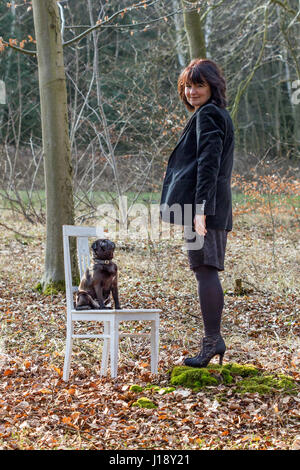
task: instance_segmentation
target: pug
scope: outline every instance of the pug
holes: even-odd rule
[[[115,309],[121,309],[119,300],[118,289],[118,271],[117,264],[112,261],[115,248],[115,243],[107,239],[98,239],[91,245],[92,253],[92,263],[86,270],[82,278],[77,292],[76,293],[76,310],[105,309],[110,309],[110,294],[112,294],[115,306]]]

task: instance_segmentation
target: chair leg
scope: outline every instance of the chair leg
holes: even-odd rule
[[[71,326],[67,328],[66,346],[65,351],[65,355],[63,373],[63,380],[67,382],[69,379],[70,365],[72,350],[73,341],[72,337],[73,331],[73,324],[71,324]]]
[[[106,376],[107,374],[108,365],[110,349],[110,338],[105,338],[103,344],[102,354],[100,375],[102,376]],[[109,336],[110,332],[110,322],[108,321],[104,321],[104,334]]]
[[[159,344],[159,318],[155,319],[157,320],[152,320],[151,323],[151,371],[153,374],[157,374],[158,370],[158,364]]]
[[[111,378],[113,378],[117,377],[118,361],[119,338],[119,320],[114,317],[113,317],[110,322],[110,354],[111,374]]]

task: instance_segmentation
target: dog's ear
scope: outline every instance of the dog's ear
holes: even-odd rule
[[[91,246],[92,250],[95,250],[97,247],[97,241],[93,242],[93,244]]]

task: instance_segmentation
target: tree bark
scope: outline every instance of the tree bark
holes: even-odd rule
[[[64,280],[64,272],[62,230],[62,224],[74,225],[74,210],[70,145],[68,127],[68,117],[66,84],[59,16],[56,0],[33,0],[32,4],[33,8],[34,23],[37,45],[38,66],[42,129],[46,194],[46,217],[47,231],[44,275],[41,281],[44,289],[50,284],[54,284]]]
[[[198,10],[190,11],[186,9],[186,5],[183,1],[182,3],[184,10],[183,14],[184,16],[184,22],[186,33],[188,38],[190,54],[190,59],[201,58],[206,58],[206,49],[204,33],[202,25],[199,14],[197,11]],[[190,2],[195,2],[198,0],[190,0]]]
[[[181,18],[179,14],[175,14],[174,17],[175,32],[176,44],[176,48],[178,60],[180,67],[184,68],[185,64],[185,60],[184,55],[181,49],[181,43],[182,29],[183,29],[180,23]],[[179,0],[172,0],[172,6],[174,11],[175,11],[180,7]]]
[[[206,49],[206,58],[211,59],[212,59],[212,57],[210,51],[211,48],[210,43],[210,39],[213,29],[213,11],[214,10],[210,9],[207,15],[205,23],[204,34]]]
[[[294,103],[292,97],[295,90],[291,87],[293,80],[291,74],[289,62],[289,52],[292,56],[292,58],[296,58],[295,63],[296,64],[295,69],[296,74],[295,78],[300,81],[300,75],[299,62],[297,62],[297,56],[295,52],[291,46],[290,42],[288,38],[288,31],[281,28],[285,39],[285,43],[282,49],[285,67],[285,76],[287,89],[290,102],[292,115],[294,126],[293,136],[294,138],[294,152],[295,156],[299,158],[300,150],[300,108],[299,103]],[[300,28],[298,24],[295,28],[296,30],[295,41],[299,44],[300,34]],[[280,13],[281,16],[281,10]]]

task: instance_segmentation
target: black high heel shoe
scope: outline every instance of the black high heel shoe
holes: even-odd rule
[[[202,368],[207,366],[210,361],[214,356],[219,355],[219,364],[222,365],[224,355],[226,350],[226,346],[224,341],[221,335],[216,335],[214,336],[207,336],[203,338],[202,344],[202,348],[200,352],[197,356],[190,358],[186,358],[184,361],[184,365],[192,367],[197,367]]]

